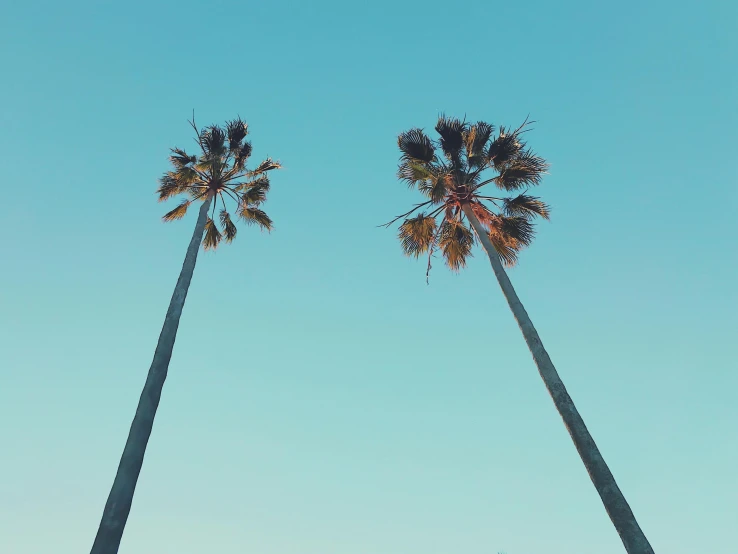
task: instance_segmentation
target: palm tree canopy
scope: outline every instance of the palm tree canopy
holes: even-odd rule
[[[235,200],[235,214],[250,226],[254,224],[268,231],[272,229],[272,221],[260,207],[265,202],[270,186],[268,172],[281,168],[281,163],[268,158],[251,171],[246,166],[252,152],[252,144],[245,140],[248,134],[248,125],[239,118],[227,122],[224,128],[214,125],[198,130],[193,118],[191,124],[197,135],[196,140],[200,155],[192,155],[179,148],[171,149],[170,161],[173,167],[160,178],[157,192],[160,202],[182,194],[188,196],[178,206],[163,216],[164,221],[178,220],[185,216],[190,205],[194,202],[212,198],[212,212],[206,222],[203,244],[204,249],[214,249],[224,240],[229,243],[236,237],[237,229],[227,209],[226,201]],[[215,220],[215,211],[218,207],[218,199],[221,203],[218,226]]]
[[[428,253],[428,272],[434,252],[440,250],[448,266],[456,272],[464,267],[476,241],[474,233],[462,210],[462,204],[468,204],[488,233],[491,241],[506,266],[515,266],[520,250],[529,245],[534,237],[534,218],[549,218],[550,208],[537,197],[528,195],[528,188],[539,184],[549,165],[525,146],[522,136],[530,124],[527,120],[515,130],[502,127],[495,133],[495,126],[485,122],[470,123],[441,115],[434,129],[440,138],[434,140],[427,136],[422,129],[414,128],[399,135],[398,144],[401,154],[397,176],[412,188],[416,188],[428,199],[385,225],[404,219],[399,228],[399,237],[405,255],[417,257]],[[502,193],[515,193],[507,196],[484,196],[482,188],[491,183]]]

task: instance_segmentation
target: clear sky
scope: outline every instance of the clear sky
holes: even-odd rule
[[[616,554],[624,551],[539,376],[484,256],[478,251],[467,270],[456,276],[437,264],[426,286],[424,262],[403,258],[394,231],[376,228],[420,198],[396,180],[397,133],[414,126],[432,128],[439,112],[513,126],[530,114],[537,122],[528,143],[551,162],[551,172],[537,191],[554,210],[511,278],[602,452],[658,554],[734,554],[738,548],[738,378],[736,358],[738,76],[735,2],[464,2],[191,2],[6,2],[0,15],[0,141],[5,239],[0,247],[0,553],[9,554],[79,554],[90,549],[196,216],[165,226],[159,217],[172,206],[156,204],[156,179],[167,167],[168,147],[193,145],[187,120],[194,107],[199,124],[219,123],[240,114],[250,125],[256,160],[270,155],[282,161],[266,206],[276,225],[271,235],[242,227],[235,244],[200,256],[120,554],[493,554]]]

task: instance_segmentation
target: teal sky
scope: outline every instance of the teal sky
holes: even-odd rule
[[[432,128],[439,113],[516,125],[529,113],[537,122],[528,143],[551,162],[551,172],[537,191],[554,211],[510,277],[591,431],[657,553],[733,554],[738,546],[738,376],[734,343],[738,324],[737,188],[738,90],[735,2],[467,2],[184,2],[10,2],[0,15],[0,141],[5,239],[0,247],[0,547],[3,554],[76,554],[89,551],[196,217],[164,226],[154,192],[171,147],[193,145],[187,120],[194,107],[199,124],[220,123],[239,114],[249,123],[257,160],[268,155],[282,160],[266,208],[276,223],[271,235],[243,227],[233,245],[200,256],[185,308],[170,371],[120,554],[496,554],[619,554],[624,550],[549,398],[482,252],[457,276],[437,263],[426,286],[424,262],[403,258],[394,231],[377,228],[420,198],[396,180],[396,134],[413,126]]]

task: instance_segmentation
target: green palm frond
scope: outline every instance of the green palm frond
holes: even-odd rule
[[[498,177],[494,178],[495,184],[500,188],[508,191],[518,189],[530,185],[538,185],[547,169],[548,165],[543,158],[535,155],[529,151],[526,151],[517,156],[507,163],[500,173]]]
[[[448,193],[449,184],[452,180],[452,176],[447,174],[442,174],[431,177],[429,180],[419,183],[418,189],[435,204],[440,204],[445,198]]]
[[[252,187],[257,186],[261,187],[267,192],[270,188],[270,183],[269,179],[268,174],[262,174],[251,180],[241,183],[235,184],[234,190],[239,191],[245,190]]]
[[[239,118],[226,122],[226,132],[228,139],[230,152],[235,155],[240,151],[243,139],[248,135],[248,125]]]
[[[440,142],[441,147],[448,160],[456,163],[459,159],[460,152],[464,144],[464,135],[467,131],[468,125],[464,122],[456,118],[448,118],[444,115],[441,115],[438,120],[435,129],[441,137]]]
[[[282,168],[281,164],[277,161],[272,160],[271,158],[267,158],[267,159],[261,162],[254,170],[249,172],[249,176],[257,176],[271,170],[278,169]]]
[[[487,153],[487,145],[494,131],[494,126],[485,122],[480,121],[468,128],[464,134],[464,140],[468,161],[470,167],[478,167],[486,164],[488,160]]]
[[[219,158],[225,155],[226,151],[225,146],[226,134],[219,126],[213,125],[203,130],[201,134],[200,140],[204,151],[208,159],[211,160]]]
[[[268,183],[266,187],[260,184],[256,184],[244,189],[241,195],[242,201],[245,204],[255,207],[266,201],[266,195],[268,188]]]
[[[503,209],[506,215],[511,216],[520,216],[530,220],[536,216],[542,217],[548,221],[550,214],[550,210],[548,206],[537,197],[522,194],[512,198],[506,198],[502,200],[504,204]]]
[[[192,156],[188,154],[183,150],[178,148],[171,149],[172,154],[169,159],[175,168],[182,168],[192,164],[196,163],[197,157],[193,155]]]
[[[402,133],[398,136],[398,145],[402,153],[402,159],[408,162],[415,162],[428,164],[434,160],[435,156],[435,150],[432,142],[424,133],[422,129],[414,128]]]
[[[234,165],[237,169],[242,170],[251,155],[252,151],[252,144],[247,141],[241,147],[238,152],[235,156]]]
[[[406,161],[401,163],[398,169],[398,178],[407,182],[410,187],[417,185],[420,182],[432,179],[434,175],[433,168],[425,164],[423,164],[413,161]]]
[[[417,257],[428,251],[434,240],[436,229],[436,219],[420,212],[416,217],[405,220],[399,227],[398,236],[401,241],[402,249],[406,255]]]
[[[180,185],[185,186],[190,185],[198,181],[199,177],[199,174],[195,168],[190,166],[184,166],[176,169],[172,174],[173,177]]]
[[[239,210],[238,214],[247,224],[251,225],[255,224],[268,231],[272,229],[273,224],[272,221],[265,212],[257,208],[248,206],[247,204],[242,204]]]
[[[495,168],[499,169],[519,154],[524,146],[517,133],[506,130],[505,127],[501,127],[498,137],[493,141],[490,144],[487,154],[489,161],[492,162]]]
[[[505,237],[512,246],[521,247],[530,245],[534,238],[535,232],[534,224],[524,217],[516,216],[511,217],[507,216],[497,216],[496,220],[490,229],[496,233]]]
[[[237,229],[235,225],[232,221],[228,212],[224,209],[220,211],[220,221],[224,231],[224,237],[226,242],[229,243],[236,237]]]
[[[209,216],[205,225],[205,232],[203,240],[203,245],[205,250],[216,249],[222,239],[222,236],[215,223]]]
[[[439,237],[439,245],[449,268],[454,271],[458,271],[466,266],[466,259],[471,255],[471,251],[475,241],[473,233],[461,222],[457,220],[450,220],[447,218],[442,222]]]
[[[190,200],[184,200],[180,205],[169,212],[162,217],[163,221],[167,222],[176,220],[180,219],[184,217],[191,202]]]

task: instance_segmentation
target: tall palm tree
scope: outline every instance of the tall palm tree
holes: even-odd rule
[[[456,272],[464,267],[476,241],[480,242],[487,254],[503,293],[516,319],[546,387],[571,436],[577,450],[628,553],[633,554],[653,554],[653,550],[640,527],[549,357],[530,318],[519,299],[503,267],[515,265],[520,251],[534,239],[534,218],[549,218],[549,207],[538,198],[527,194],[528,188],[539,184],[549,165],[525,146],[522,136],[528,129],[528,120],[516,129],[500,127],[497,134],[493,125],[482,121],[474,124],[441,115],[435,128],[440,138],[434,142],[418,127],[403,133],[397,138],[401,154],[398,176],[412,188],[416,188],[428,199],[387,224],[403,219],[398,231],[402,247],[407,255],[417,257],[428,254],[427,277],[433,254],[440,251],[447,265]],[[496,196],[486,196],[484,186],[494,184],[499,190]]]
[[[260,208],[270,187],[268,172],[282,166],[277,162],[267,158],[251,171],[245,167],[252,151],[251,143],[244,140],[248,133],[247,125],[240,118],[226,123],[225,128],[213,125],[198,131],[193,118],[191,124],[195,131],[200,154],[196,156],[177,148],[172,149],[170,159],[173,169],[162,176],[158,190],[159,202],[181,194],[187,195],[180,205],[163,216],[164,222],[182,219],[193,202],[201,201],[197,221],[167,313],[155,352],[111,490],[106,503],[91,554],[116,554],[118,550],[131,505],[173,350],[180,318],[194,270],[200,243],[206,249],[215,249],[222,241],[231,242],[238,232],[226,207],[226,200],[236,201],[236,213],[243,221],[271,231],[272,221]],[[221,231],[215,221],[215,212],[219,200],[222,205],[219,215]]]

